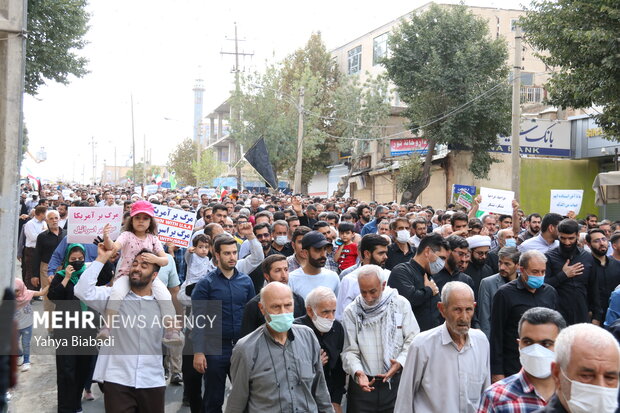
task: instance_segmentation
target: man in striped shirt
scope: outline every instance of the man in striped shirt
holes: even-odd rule
[[[519,372],[495,383],[485,390],[482,396],[478,413],[529,413],[545,406],[553,395],[555,390],[555,385],[551,372],[551,363],[554,359],[554,344],[560,330],[567,326],[565,321],[557,311],[542,307],[534,307],[524,313],[519,323],[519,349],[522,368]]]

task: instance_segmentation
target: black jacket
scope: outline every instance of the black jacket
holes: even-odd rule
[[[434,295],[430,287],[424,286],[424,277],[425,271],[414,259],[408,262],[397,265],[391,272],[387,285],[397,290],[399,294],[406,298],[410,303],[416,319],[422,332],[436,327],[442,323],[442,319],[436,304],[440,301],[440,294]],[[433,278],[429,275],[429,279]]]
[[[340,355],[343,349],[344,343],[344,328],[336,319],[331,330],[326,333],[322,333],[317,330],[309,316],[305,316],[295,319],[295,324],[301,324],[311,328],[314,332],[319,342],[321,349],[327,353],[328,357],[328,362],[323,366],[326,383],[332,403],[336,403],[340,404],[345,391],[345,385],[346,375],[343,369]]]
[[[492,270],[494,275],[495,274],[499,272],[499,256],[498,254],[500,249],[499,246],[495,248],[491,250],[490,250],[487,256],[486,263]]]
[[[491,374],[508,376],[514,374],[520,370],[518,343],[518,323],[522,316],[528,309],[536,307],[544,307],[557,310],[559,300],[557,291],[549,285],[544,284],[533,293],[528,290],[520,277],[499,288],[493,298],[491,315],[490,354]]]
[[[599,296],[599,288],[592,255],[579,248],[570,256],[565,256],[561,251],[559,246],[546,252],[548,261],[545,276],[545,282],[557,290],[559,297],[559,310],[568,325],[586,322],[591,322],[588,312],[592,312],[592,319],[602,321],[604,316],[601,311]],[[580,262],[584,265],[583,274],[569,279],[562,269],[568,259],[570,265]]]
[[[409,245],[409,250],[407,254],[403,254],[402,250],[401,250],[396,242],[393,242],[388,248],[387,255],[387,259],[385,265],[385,269],[392,270],[396,265],[410,261],[413,257],[416,251],[415,247]]]
[[[265,323],[265,319],[258,306],[260,299],[260,295],[259,293],[246,304],[244,309],[240,333],[240,337],[243,337],[252,332]],[[297,318],[305,315],[306,311],[304,299],[296,293],[293,293],[294,305],[294,317]]]
[[[603,320],[605,318],[609,304],[611,294],[620,283],[620,262],[609,256],[606,259],[606,263],[604,267],[599,260],[593,257],[594,267],[599,289],[599,298],[601,309],[601,315]]]
[[[469,264],[465,272],[465,273],[471,277],[474,283],[474,287],[473,287],[476,300],[478,299],[478,295],[481,281],[482,279],[495,274],[490,266],[485,262],[481,267],[472,261]]]

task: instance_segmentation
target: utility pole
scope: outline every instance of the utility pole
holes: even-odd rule
[[[147,177],[146,179],[147,173],[146,174],[147,164],[147,160],[146,141],[146,136],[144,133],[143,149],[144,153],[143,158],[143,180],[142,180],[144,185],[147,185]]]
[[[19,173],[22,159],[23,127],[22,109],[24,85],[26,34],[26,0],[9,0],[3,2],[3,11],[0,15],[0,73],[2,97],[0,104],[0,192],[0,226],[4,235],[0,238],[0,291],[4,292],[6,288],[12,288],[14,280],[18,230],[19,202]],[[2,334],[3,338],[0,342],[0,351],[9,351],[10,347],[9,334]],[[0,324],[7,327],[11,322],[12,312],[8,311],[9,315],[0,318]]]
[[[131,114],[132,136],[132,181],[134,186],[136,186],[137,181],[136,172],[135,160],[136,156],[135,145],[135,136],[134,117],[134,113],[133,96],[132,94],[130,95],[131,99]]]
[[[294,193],[298,194],[302,192],[302,160],[303,138],[303,125],[304,119],[303,115],[304,109],[304,102],[305,90],[302,85],[299,92],[299,105],[298,112],[299,110],[298,127],[297,146],[296,159],[294,181]]]
[[[521,69],[522,59],[521,55],[522,49],[522,37],[520,25],[515,25],[515,44],[513,74],[512,114],[512,141],[511,148],[512,174],[511,187],[515,195],[515,199],[520,200],[520,110]]]
[[[92,138],[91,136],[91,141],[89,144],[91,145],[92,153],[92,162],[93,172],[92,171],[93,186],[96,182],[96,166],[95,149],[96,143],[93,136]]]
[[[233,100],[235,105],[237,105],[240,94],[240,81],[239,76],[240,72],[239,65],[239,56],[253,56],[253,53],[239,52],[238,43],[240,41],[246,41],[238,38],[237,25],[235,21],[234,26],[234,33],[235,31],[234,39],[227,39],[235,42],[235,52],[227,52],[221,51],[221,55],[235,55],[235,65],[234,69],[235,77],[235,89],[236,99]],[[233,136],[235,139],[235,152],[231,164],[237,163],[236,172],[238,190],[242,190],[242,185],[241,166],[239,162],[242,156],[239,143],[237,138]],[[238,126],[241,121],[240,115],[241,111],[239,107],[233,108],[235,113],[234,115]]]

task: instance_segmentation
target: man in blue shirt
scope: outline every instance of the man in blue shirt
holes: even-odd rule
[[[386,206],[378,205],[375,211],[375,218],[364,226],[361,232],[361,236],[371,233],[377,233],[378,222],[387,217],[389,210]]]
[[[226,233],[215,236],[214,245],[214,252],[217,269],[208,274],[197,283],[192,293],[192,305],[193,313],[197,320],[199,316],[212,316],[209,309],[214,300],[221,302],[221,351],[219,355],[210,355],[208,349],[207,339],[209,334],[204,323],[198,322],[194,325],[191,338],[194,346],[194,368],[200,373],[204,374],[205,388],[203,399],[203,409],[204,413],[221,412],[224,401],[226,379],[230,369],[230,359],[233,347],[239,338],[245,305],[254,297],[254,286],[249,276],[238,271],[235,267],[237,263],[237,243],[233,237]]]

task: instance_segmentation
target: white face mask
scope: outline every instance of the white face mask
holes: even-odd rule
[[[288,241],[288,240],[287,236],[283,235],[279,236],[278,235],[275,239],[275,243],[280,246],[284,246]]]
[[[548,378],[551,374],[551,364],[555,359],[555,353],[552,351],[538,344],[534,344],[520,349],[520,360],[521,364],[527,373],[537,378],[543,379]]]
[[[400,230],[396,232],[396,236],[397,234],[396,241],[400,243],[405,243],[409,240],[410,236],[409,231],[405,230]]]
[[[569,395],[563,395],[566,397],[569,409],[571,413],[615,413],[617,406],[618,388],[610,388],[582,383],[575,380],[570,380],[561,369],[562,374],[571,384],[571,389]]]
[[[324,333],[326,333],[330,331],[333,325],[334,321],[334,319],[329,319],[314,315],[316,316],[312,319],[313,323],[319,332]]]

